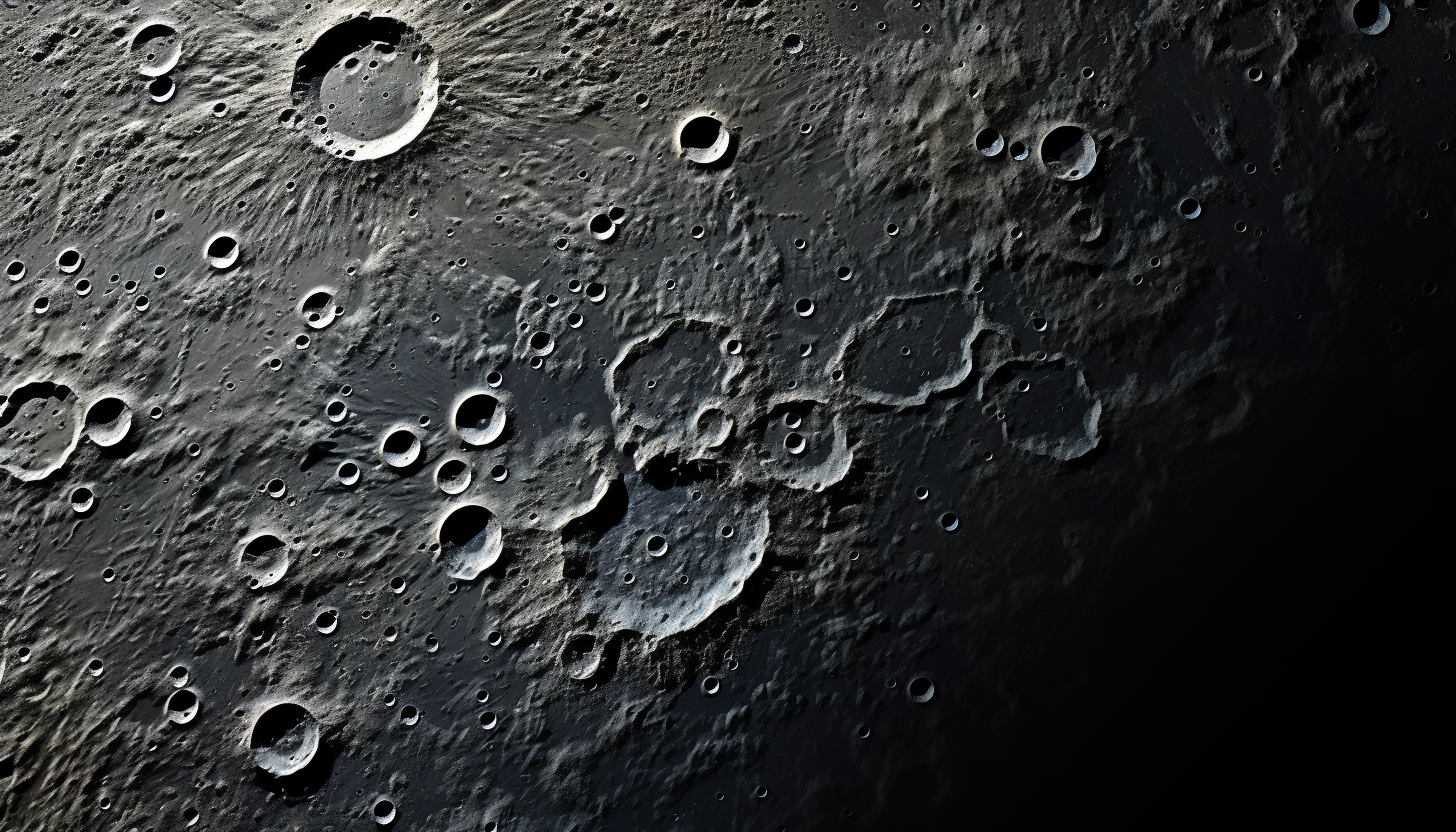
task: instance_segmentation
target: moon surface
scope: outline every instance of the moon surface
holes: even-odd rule
[[[1257,442],[1319,426],[1290,415],[1325,378],[1353,409],[1384,401],[1382,372],[1408,379],[1447,343],[1456,218],[1456,11],[1448,0],[1311,2],[609,2],[197,3],[5,3],[0,132],[0,485],[4,498],[0,625],[0,829],[232,830],[874,829],[1038,825],[1050,793],[1008,823],[998,771],[1066,724],[1097,723],[1074,704],[1105,672],[1088,663],[1130,573],[1148,580],[1147,550],[1172,560],[1241,523],[1196,495],[1256,488],[1223,465]],[[1381,454],[1403,411],[1381,406],[1382,421],[1328,449],[1351,459]],[[1247,538],[1271,571],[1295,555],[1248,527]],[[1360,569],[1400,571],[1378,551]]]

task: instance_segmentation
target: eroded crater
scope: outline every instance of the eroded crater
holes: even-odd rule
[[[36,481],[46,477],[63,466],[79,442],[82,427],[77,399],[68,387],[50,382],[33,382],[22,385],[0,405],[0,468],[21,481]]]
[[[614,484],[609,494],[594,511],[568,526],[564,533],[565,576],[571,583],[582,615],[591,615],[610,631],[629,631],[660,637],[694,628],[741,593],[745,582],[762,563],[770,531],[767,508],[714,481],[689,477],[649,481],[644,476],[630,475]]]
[[[792,487],[817,492],[840,481],[848,473],[854,457],[848,446],[845,430],[828,405],[812,400],[790,400],[778,404],[756,425],[757,453],[760,466],[765,475]]]
[[[918,296],[889,298],[877,313],[855,327],[846,337],[838,361],[854,392],[870,402],[899,406],[924,404],[932,394],[955,387],[967,379],[972,369],[972,343],[981,325],[971,300],[964,292],[952,291]]]
[[[1004,437],[1008,442],[1029,452],[1066,461],[1083,456],[1095,449],[1100,439],[1099,425],[1102,404],[1091,393],[1080,370],[1061,357],[1054,356],[1041,361],[1031,360],[1008,361],[997,368],[981,382],[981,397],[1001,424]]]
[[[731,434],[734,421],[729,400],[733,383],[743,366],[742,358],[732,353],[727,328],[711,322],[691,320],[671,322],[652,335],[626,346],[608,372],[609,390],[613,403],[618,447],[633,447],[635,465],[640,471],[648,459],[684,450],[690,455],[705,455],[724,444]]]

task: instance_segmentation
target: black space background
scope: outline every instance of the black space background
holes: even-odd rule
[[[1092,625],[1064,639],[1021,692],[1021,712],[1004,731],[1000,752],[965,760],[947,779],[964,785],[925,802],[906,792],[893,809],[908,828],[1451,828],[1451,709],[1448,563],[1453,555],[1450,390],[1449,303],[1440,303],[1393,335],[1385,322],[1362,320],[1310,380],[1262,401],[1254,421],[1165,495],[1148,534],[1126,555],[1097,605]]]

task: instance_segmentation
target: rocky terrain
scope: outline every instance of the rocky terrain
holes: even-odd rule
[[[1029,678],[1102,608],[1126,551],[1203,534],[1191,527],[1161,543],[1172,501],[1248,436],[1291,428],[1285,397],[1359,358],[1397,372],[1444,333],[1456,234],[1456,11],[1449,0],[1379,0],[680,2],[165,3],[7,3],[0,131],[0,463],[4,505],[0,608],[0,830],[229,830],[892,829],[896,818],[974,816],[964,761],[994,768]]]

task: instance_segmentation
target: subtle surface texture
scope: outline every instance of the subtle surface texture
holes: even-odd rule
[[[1431,797],[1422,745],[1448,733],[1426,667],[1449,662],[1437,566],[1448,546],[1420,542],[1446,507],[1444,422],[1456,240],[1456,9],[1450,0],[1130,2],[412,2],[376,8],[328,3],[4,3],[0,137],[0,521],[0,829],[862,829],[1225,824],[1263,817],[1295,825],[1416,823]]]

